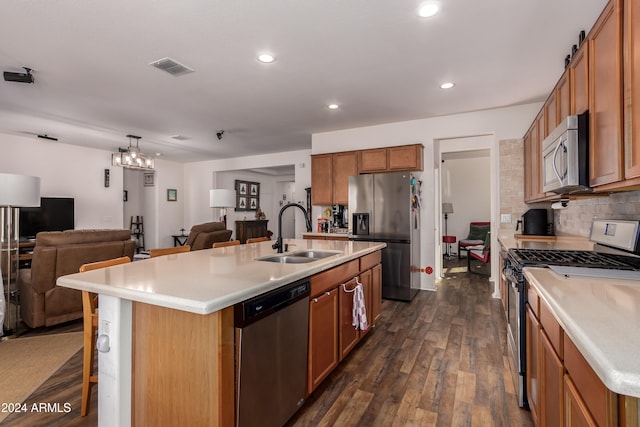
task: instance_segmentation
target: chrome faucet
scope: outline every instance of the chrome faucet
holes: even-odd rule
[[[306,228],[308,232],[312,231],[310,219],[306,209],[301,205],[297,203],[288,203],[282,207],[279,213],[278,218],[278,233],[277,237],[276,242],[272,247],[277,250],[278,254],[283,252],[282,225],[282,216],[284,211],[288,208],[293,206],[301,209],[304,214],[306,223]]]

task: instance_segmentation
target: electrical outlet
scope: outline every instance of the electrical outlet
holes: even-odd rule
[[[511,214],[501,214],[501,223],[511,223]]]

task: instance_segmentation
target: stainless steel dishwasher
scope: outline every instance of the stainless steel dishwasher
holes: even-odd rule
[[[310,282],[306,279],[288,285],[237,304],[234,308],[238,340],[237,353],[237,426],[242,427],[282,427],[304,402],[307,371],[308,322]]]

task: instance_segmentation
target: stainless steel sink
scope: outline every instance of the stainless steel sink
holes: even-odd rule
[[[274,255],[256,258],[257,261],[264,261],[288,264],[289,263],[295,264],[300,263],[307,263],[316,261],[325,258],[342,253],[339,251],[329,251],[307,250],[303,251],[297,251],[289,253]]]

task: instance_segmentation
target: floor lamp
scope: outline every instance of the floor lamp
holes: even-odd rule
[[[0,257],[0,281],[3,285],[3,290],[0,302],[0,322],[3,326],[2,336],[6,330],[8,336],[14,333],[13,329],[17,326],[17,318],[14,318],[10,305],[11,297],[15,293],[19,276],[18,272],[19,266],[19,207],[40,207],[40,178],[31,176],[4,173],[0,173],[0,246],[1,250]]]
[[[226,214],[226,208],[235,207],[236,203],[236,194],[235,190],[221,189],[210,189],[210,202],[209,206],[219,208],[221,209],[220,214],[220,221],[224,223],[227,229]]]
[[[448,219],[448,215],[453,213],[453,207],[452,203],[444,202],[446,203],[442,203],[442,211],[444,215],[445,227],[445,231],[443,237],[443,241],[447,244],[446,255],[449,260],[451,257],[450,248],[451,242],[455,242],[448,234],[447,223]]]

